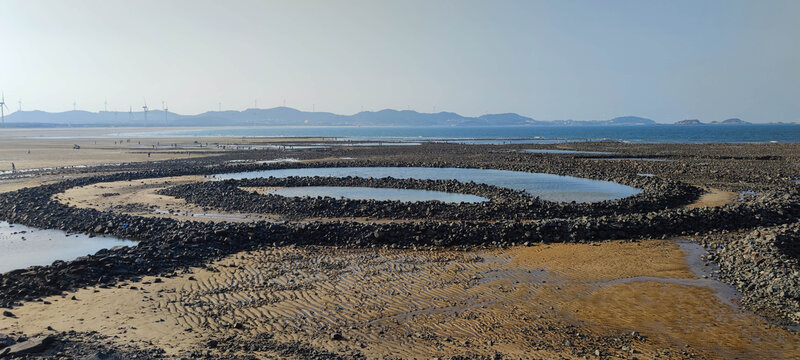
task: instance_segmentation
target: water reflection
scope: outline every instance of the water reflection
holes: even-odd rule
[[[117,246],[135,246],[137,242],[106,236],[93,237],[83,234],[69,234],[60,230],[44,230],[6,222],[0,222],[0,273],[36,265],[50,265],[53,261],[60,260],[68,261],[81,256],[93,254],[102,249],[107,249]]]
[[[617,199],[626,197],[642,192],[638,189],[612,182],[549,174],[489,169],[409,167],[340,167],[338,168],[305,168],[270,170],[222,174],[215,175],[219,179],[237,179],[267,177],[282,177],[297,176],[310,177],[314,176],[343,177],[351,176],[380,178],[385,177],[442,180],[454,179],[463,182],[471,181],[526,191],[545,200],[556,201],[565,201],[588,202]]]
[[[343,198],[361,200],[386,200],[410,202],[434,200],[451,203],[474,203],[488,201],[488,199],[475,195],[411,189],[378,188],[364,187],[339,187],[317,186],[311,186],[307,187],[288,187],[269,189],[266,193],[290,197],[302,197],[306,196],[313,197],[322,197]]]

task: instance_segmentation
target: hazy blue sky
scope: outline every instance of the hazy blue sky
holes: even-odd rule
[[[755,122],[800,120],[800,0],[584,1],[273,1],[74,1],[0,0],[0,85],[12,110],[21,98],[23,109],[70,110],[74,99],[79,109],[99,111],[107,97],[110,110],[140,109],[144,98],[157,109],[165,99],[171,111],[187,114],[215,110],[219,101],[224,109],[252,108],[256,99],[260,108],[288,105],[300,109],[346,113],[387,108],[410,109],[426,112],[449,110],[467,115],[513,111],[539,119],[603,119],[623,115],[641,115],[665,123],[694,117],[707,121],[737,116]]]

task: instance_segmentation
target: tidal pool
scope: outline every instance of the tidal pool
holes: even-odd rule
[[[467,139],[457,140],[443,139],[441,140],[433,140],[433,142],[439,142],[472,145],[497,145],[520,144],[557,144],[571,142],[576,142],[581,140],[553,139],[500,139],[496,140],[488,139]]]
[[[359,200],[393,200],[406,202],[410,202],[434,200],[451,203],[474,203],[488,201],[488,199],[476,195],[412,189],[378,188],[362,187],[307,186],[309,187],[287,187],[271,189],[266,193],[289,197],[302,197],[307,196],[312,197],[323,196],[321,197],[343,198]]]
[[[69,261],[78,257],[95,253],[102,249],[107,249],[117,246],[134,246],[138,242],[103,236],[93,237],[83,234],[69,234],[60,230],[44,230],[6,222],[0,222],[0,273],[36,265],[43,266],[48,265],[57,260]]]
[[[591,202],[623,198],[640,193],[640,189],[612,182],[549,174],[490,169],[456,168],[400,167],[336,167],[332,168],[309,168],[285,169],[219,174],[214,176],[218,179],[237,179],[271,177],[279,178],[292,176],[309,177],[317,176],[326,177],[367,177],[380,178],[384,177],[441,180],[454,179],[463,182],[470,181],[525,191],[544,200],[561,201]]]
[[[526,149],[522,151],[527,153],[544,154],[589,154],[608,155],[613,154],[612,152],[592,151],[567,150],[558,149]]]
[[[656,158],[651,158],[631,157],[620,157],[616,158],[599,158],[595,160],[619,161],[643,161],[664,162],[672,162],[676,161],[674,159]]]
[[[386,141],[388,142],[367,142],[357,143],[347,142],[335,143],[332,145],[345,146],[417,146],[423,144],[419,142],[392,142]]]

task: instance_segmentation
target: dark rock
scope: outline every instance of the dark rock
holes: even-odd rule
[[[123,360],[123,358],[116,355],[112,353],[108,353],[97,351],[93,353],[83,357],[79,359],[84,360]]]
[[[42,352],[48,349],[55,339],[54,335],[41,335],[29,340],[12,345],[7,347],[8,351],[7,355],[14,355],[33,354]]]
[[[0,349],[11,345],[15,343],[14,339],[5,334],[0,334]]]

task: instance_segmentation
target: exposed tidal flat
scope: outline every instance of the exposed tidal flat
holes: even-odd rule
[[[123,358],[429,358],[623,358],[797,358],[800,353],[800,335],[787,327],[800,322],[799,206],[800,146],[796,144],[636,144],[601,142],[479,144],[425,143],[415,146],[368,145],[307,148],[264,147],[276,139],[175,138],[161,149],[163,138],[117,139],[99,138],[78,151],[90,167],[59,167],[4,175],[0,189],[0,220],[27,226],[139,241],[137,246],[106,249],[88,256],[5,272],[0,277],[0,333],[9,334],[8,344],[39,340],[38,354],[55,358],[114,354]],[[556,201],[512,185],[473,178],[361,174],[362,168],[426,168],[443,175],[452,169],[521,172],[606,182],[637,191],[588,201]],[[274,190],[304,187],[398,189],[464,194],[489,200],[475,203],[449,203],[426,198],[378,199],[280,196]],[[58,139],[33,142],[34,151],[64,152]],[[221,174],[290,172],[290,176],[235,178]],[[154,161],[124,162],[125,153],[137,156],[148,147]],[[283,139],[295,145],[328,143],[323,139]],[[572,151],[577,153],[524,153],[531,148]],[[322,176],[321,171],[344,171],[341,177]],[[604,158],[632,158],[627,161],[597,161]],[[660,157],[673,161],[644,161]]]

